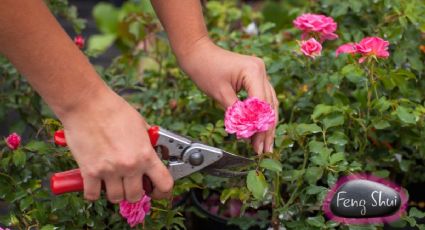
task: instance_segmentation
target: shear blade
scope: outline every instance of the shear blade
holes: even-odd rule
[[[250,159],[232,154],[227,152],[223,151],[223,156],[217,161],[201,170],[212,175],[222,177],[231,177],[242,176],[247,174],[247,172],[243,172],[231,170],[231,168],[241,167],[246,166],[253,163],[254,161]]]

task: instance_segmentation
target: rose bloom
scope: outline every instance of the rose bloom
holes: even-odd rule
[[[11,134],[7,137],[5,141],[8,147],[12,150],[16,150],[20,145],[21,141],[21,137],[16,133],[13,133]]]
[[[74,42],[77,47],[81,49],[84,47],[85,41],[85,40],[82,35],[76,35],[78,36],[74,37]]]
[[[337,23],[333,19],[333,18],[322,15],[306,13],[296,18],[293,22],[294,26],[303,32],[302,39],[305,39],[312,35],[317,35],[322,42],[326,40],[333,40],[339,37],[334,33],[337,28]]]
[[[310,40],[300,42],[300,49],[303,54],[314,59],[316,57],[321,55],[321,53],[322,47],[320,43],[313,38],[308,39]]]
[[[362,59],[361,57],[358,63],[362,63],[367,57],[372,56],[379,58],[387,58],[389,55],[388,49],[389,43],[390,42],[386,41],[379,37],[367,37],[363,39],[359,43],[355,45],[357,52],[363,55]]]
[[[149,212],[151,208],[151,199],[149,196],[145,195],[137,202],[135,203],[130,203],[126,201],[121,201],[119,205],[120,207],[120,213],[126,220],[127,218],[127,222],[132,228],[141,223],[144,221],[145,217]]]
[[[232,106],[228,107],[225,114],[225,131],[231,134],[236,134],[237,138],[249,138],[256,133],[266,131],[270,128],[275,124],[275,112],[271,106],[271,105],[254,97],[251,97],[243,101],[239,101],[235,102]]]
[[[359,59],[359,63],[363,63],[368,57],[382,58],[386,58],[390,55],[389,54],[388,50],[389,42],[379,37],[367,37],[362,39],[359,43],[349,43],[342,45],[337,49],[335,53],[337,57],[340,53],[348,53],[353,54],[358,53],[356,54],[360,54],[363,56]]]

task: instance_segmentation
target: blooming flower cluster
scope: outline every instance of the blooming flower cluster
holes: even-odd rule
[[[266,131],[270,128],[275,124],[275,112],[271,106],[271,105],[254,97],[251,97],[243,101],[239,101],[235,102],[232,106],[228,107],[225,114],[225,131],[232,134],[236,134],[237,138],[249,138],[256,133]]]
[[[299,42],[300,50],[304,55],[313,59],[321,55],[322,45],[320,44],[326,40],[332,40],[338,38],[338,35],[334,33],[337,28],[337,23],[330,17],[322,15],[306,13],[296,18],[293,22],[295,27],[302,31],[302,37],[303,41]],[[360,54],[363,56],[359,59],[359,63],[363,63],[368,58],[387,58],[389,54],[388,50],[389,42],[379,37],[367,37],[362,39],[359,43],[348,43],[341,46],[335,52],[336,56],[338,56],[342,53],[356,54]]]
[[[306,13],[296,18],[293,22],[294,26],[303,32],[302,37],[303,40],[308,39],[306,38],[314,37],[318,39],[322,42],[326,40],[333,40],[339,37],[334,33],[337,28],[337,24],[333,18],[322,15]]]
[[[377,58],[386,58],[390,55],[388,51],[389,42],[382,39],[378,37],[367,37],[362,39],[359,43],[348,43],[340,46],[335,53],[337,57],[340,53],[359,54],[363,56],[359,59],[359,63],[363,63],[366,59],[370,57]]]
[[[13,133],[9,135],[5,140],[6,143],[8,147],[12,150],[17,150],[20,145],[21,141],[21,137],[16,133]]]
[[[120,207],[120,213],[126,220],[127,218],[127,222],[132,228],[141,223],[144,221],[145,217],[149,212],[151,208],[151,199],[149,196],[145,195],[138,202],[134,203],[130,203],[126,201],[121,201],[119,205]]]
[[[333,40],[339,37],[334,33],[337,28],[337,23],[333,19],[333,18],[322,15],[306,13],[296,18],[293,22],[295,27],[302,31],[302,35],[301,37],[303,40],[299,43],[301,52],[305,55],[313,59],[321,55],[322,45],[320,44],[326,40]]]

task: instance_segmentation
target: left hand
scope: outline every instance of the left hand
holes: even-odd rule
[[[243,87],[247,92],[249,97],[256,97],[269,103],[274,108],[276,116],[276,124],[278,121],[278,101],[274,89],[268,79],[264,63],[261,59],[254,56],[248,56],[235,53],[222,49],[211,42],[208,37],[204,37],[192,45],[189,50],[178,56],[179,63],[182,68],[191,78],[199,88],[209,96],[219,102],[222,106],[226,108],[232,105],[238,100],[237,94]],[[259,154],[273,151],[273,143],[275,132],[275,126],[266,131],[255,134],[252,138],[252,143],[255,151]]]

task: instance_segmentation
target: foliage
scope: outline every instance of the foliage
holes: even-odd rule
[[[280,104],[280,119],[276,134],[275,150],[258,158],[258,166],[250,171],[245,182],[239,178],[221,179],[197,173],[176,183],[174,193],[180,195],[194,187],[202,188],[206,197],[210,189],[221,190],[221,202],[236,197],[244,202],[243,209],[263,207],[272,227],[283,226],[287,229],[381,229],[381,225],[362,227],[341,225],[325,219],[321,210],[321,203],[327,191],[340,176],[353,172],[370,172],[378,176],[391,179],[404,186],[417,182],[425,182],[425,86],[423,65],[425,56],[419,47],[425,43],[425,3],[420,0],[405,1],[401,0],[353,1],[320,0],[316,1],[265,1],[261,11],[255,11],[247,4],[235,1],[208,1],[205,6],[205,15],[211,38],[221,47],[237,52],[261,57],[266,62],[268,73],[277,93]],[[223,111],[216,103],[201,93],[179,68],[149,4],[129,1],[120,8],[100,2],[93,12],[101,34],[92,36],[89,40],[87,55],[97,55],[115,43],[123,53],[108,68],[97,68],[105,81],[140,111],[151,124],[156,124],[240,155],[251,156],[253,151],[249,145],[226,134],[223,127]],[[22,148],[14,151],[7,150],[5,143],[0,144],[0,198],[8,202],[11,211],[0,222],[23,229],[32,226],[44,229],[80,229],[84,228],[103,229],[124,229],[128,227],[120,217],[116,207],[103,199],[93,203],[83,201],[81,194],[69,194],[57,197],[50,195],[45,182],[49,173],[76,167],[68,149],[54,146],[52,139],[53,132],[60,127],[53,115],[10,63],[3,58],[0,62],[0,120],[6,122],[8,114],[19,114],[19,119],[14,121],[9,130],[27,134]],[[325,42],[321,57],[311,60],[301,55],[297,41],[301,34],[292,27],[292,19],[304,12],[322,13],[333,17],[338,24],[338,40]],[[390,42],[390,57],[373,64],[360,65],[349,54],[335,58],[334,50],[340,45],[349,42],[358,42],[365,36],[380,36]],[[145,229],[184,228],[181,209],[172,209],[169,201],[157,201],[145,225]],[[419,210],[412,208],[395,226],[419,226],[414,218],[424,216]],[[77,29],[82,27],[73,10],[65,10],[66,1],[55,0],[50,4],[55,12],[68,12]],[[256,35],[244,33],[244,28],[255,20],[260,32]],[[248,222],[235,219],[231,221],[247,230]]]

